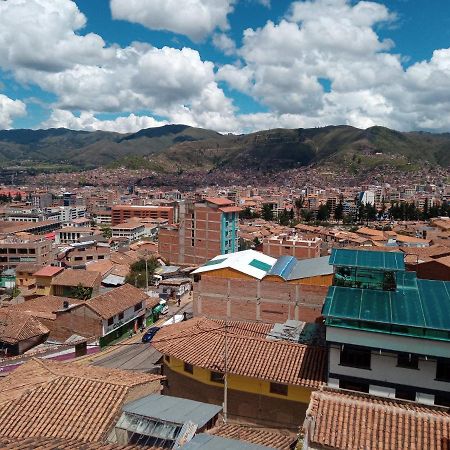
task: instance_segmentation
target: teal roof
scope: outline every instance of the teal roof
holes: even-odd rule
[[[322,313],[326,318],[343,319],[413,327],[446,331],[450,331],[450,282],[426,280],[417,279],[414,273],[406,272],[398,277],[398,286],[397,291],[386,291],[340,287],[334,286],[330,287],[325,301]]]
[[[227,258],[222,258],[218,259],[213,259],[205,263],[204,266],[208,266],[215,265],[219,264],[225,261],[226,261]]]
[[[270,270],[272,266],[271,265],[257,259],[253,259],[249,264],[251,266],[264,271],[266,272]]]
[[[370,268],[384,270],[401,271],[405,271],[404,256],[402,252],[388,252],[364,250],[342,249],[333,249],[330,258],[330,264],[336,266],[342,266],[366,268]]]

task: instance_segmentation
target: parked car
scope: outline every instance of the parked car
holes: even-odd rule
[[[142,342],[145,343],[151,342],[151,341],[157,332],[159,331],[160,327],[153,327],[146,331],[145,333],[142,337]]]
[[[160,314],[164,315],[168,313],[169,312],[169,308],[166,300],[160,300],[159,304],[161,307],[161,309]]]

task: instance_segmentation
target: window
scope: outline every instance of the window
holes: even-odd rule
[[[114,318],[112,317],[108,319],[108,326],[110,326],[114,324]]]
[[[414,369],[418,369],[418,360],[419,362],[418,355],[417,355],[409,353],[399,353],[397,357],[397,365],[398,367]]]
[[[361,382],[344,380],[340,380],[339,383],[339,388],[342,389],[351,390],[360,392],[369,393],[369,385],[370,384]]]
[[[135,312],[141,309],[142,309],[142,302],[139,303],[134,306],[134,310]]]
[[[440,393],[435,395],[435,399],[434,404],[440,406],[449,407],[450,409],[450,393]]]
[[[188,373],[193,374],[193,366],[191,364],[184,362],[184,371]]]
[[[123,320],[124,318],[124,314],[122,311],[118,316],[119,320]]]
[[[340,358],[340,364],[344,366],[359,368],[364,369],[370,369],[371,361],[371,353],[370,349],[361,348],[348,345],[343,345],[341,349]]]
[[[448,359],[442,359],[437,361],[436,374],[436,379],[441,381],[450,382],[450,360]]]
[[[270,393],[286,396],[288,395],[288,386],[283,384],[275,383],[270,383]]]
[[[395,398],[400,399],[414,401],[416,400],[416,392],[413,390],[405,388],[400,388],[395,390]]]
[[[223,384],[224,382],[224,375],[221,373],[212,371],[210,375],[210,381]]]

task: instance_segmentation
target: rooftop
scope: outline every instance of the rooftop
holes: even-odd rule
[[[125,446],[107,443],[90,442],[88,443],[76,440],[48,437],[30,437],[16,438],[0,437],[0,448],[3,450],[29,450],[33,449],[46,450],[142,450],[142,446],[132,445],[125,445]],[[162,448],[156,447],[146,447],[146,450],[163,450]]]
[[[15,344],[35,337],[44,336],[49,333],[49,330],[36,319],[30,315],[17,311],[12,310],[8,307],[0,310],[0,342],[10,344]]]
[[[81,285],[85,287],[93,288],[101,279],[101,274],[98,272],[84,270],[66,269],[61,273],[56,276],[52,282],[53,285],[64,286],[68,286],[68,287]]]
[[[332,251],[330,258],[330,264],[334,266],[341,266],[365,268],[382,270],[403,271],[405,270],[404,257],[402,253],[398,252],[389,252],[373,251],[349,249],[335,249],[332,249]]]
[[[234,201],[227,199],[229,198],[215,197],[208,197],[204,198],[204,200],[210,203],[214,204],[218,206],[232,206],[234,205]]]
[[[181,448],[187,450],[268,450],[268,446],[263,446],[243,441],[225,438],[208,434],[196,434],[195,437]],[[275,449],[269,446],[273,450]]]
[[[42,268],[33,274],[35,276],[39,276],[52,277],[60,273],[65,269],[61,267],[49,266],[47,266]]]
[[[294,280],[333,274],[333,268],[329,263],[329,256],[300,260],[298,260],[291,256],[280,256],[272,268],[267,274],[268,276],[272,275],[279,276],[286,280]]]

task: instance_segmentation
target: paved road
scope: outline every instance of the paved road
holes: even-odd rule
[[[92,365],[118,369],[142,372],[148,372],[159,371],[159,366],[154,364],[160,359],[161,354],[154,349],[150,343],[142,343],[140,340],[129,345],[118,346],[116,351],[109,352],[103,358],[100,354],[92,363]],[[167,320],[175,314],[179,314],[185,312],[192,313],[192,303],[188,303],[179,310],[175,305],[169,305],[169,313],[163,317],[162,321]],[[138,336],[143,336],[140,332]]]

